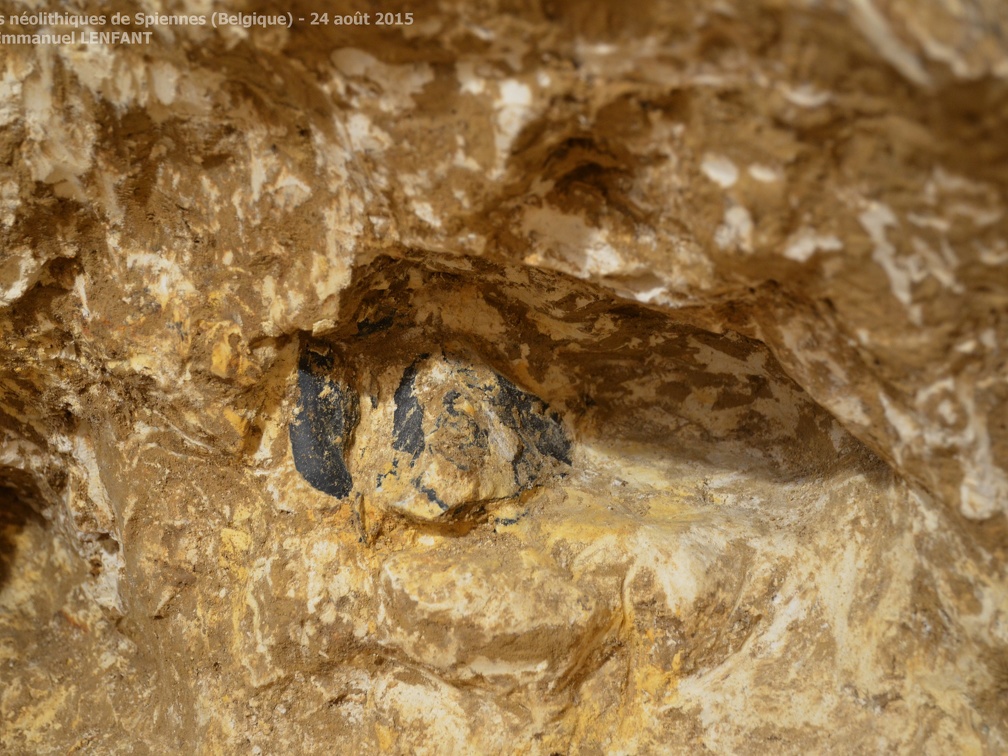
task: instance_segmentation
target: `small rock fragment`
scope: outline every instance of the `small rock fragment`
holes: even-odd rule
[[[454,357],[424,355],[406,369],[395,393],[392,448],[396,453],[389,472],[379,476],[378,493],[389,502],[389,507],[427,521],[457,512],[468,505],[510,497],[544,482],[561,465],[570,464],[571,442],[557,415],[542,401],[485,366],[473,364]]]

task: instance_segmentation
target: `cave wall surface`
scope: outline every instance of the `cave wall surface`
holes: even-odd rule
[[[995,753],[1008,749],[1008,20],[1001,0],[699,0],[695,2],[415,2],[385,9],[414,14],[412,25],[153,26],[149,44],[0,46],[0,751],[16,753],[176,751],[276,753],[383,749],[406,753],[833,752]],[[289,6],[151,2],[87,8],[88,12],[333,14],[299,0]],[[370,3],[347,1],[340,12],[374,12]],[[40,10],[7,1],[3,17]]]

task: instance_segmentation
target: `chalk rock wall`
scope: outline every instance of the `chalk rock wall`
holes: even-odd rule
[[[1008,748],[1008,217],[1008,29],[1000,2],[552,2],[417,2],[411,26],[156,27],[149,45],[4,46],[0,51],[0,562],[0,745],[9,752],[175,750],[467,752],[996,752]],[[155,12],[207,14],[218,8],[180,2]],[[285,10],[307,18],[320,9],[298,1]]]

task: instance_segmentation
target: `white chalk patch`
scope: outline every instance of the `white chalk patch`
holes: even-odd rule
[[[20,101],[22,89],[22,80],[15,75],[8,67],[0,78],[0,126],[5,126],[21,117]]]
[[[413,96],[419,93],[433,78],[433,71],[427,63],[395,65],[385,64],[369,53],[356,48],[343,48],[334,52],[331,57],[332,61],[343,74],[375,82],[380,88],[381,95],[378,101],[379,108],[385,113],[395,113],[415,107]]]
[[[887,420],[896,432],[901,445],[894,446],[894,450],[897,461],[902,461],[902,446],[910,446],[920,435],[920,426],[912,416],[908,414],[891,402],[884,392],[879,392],[879,398]]]
[[[719,248],[724,249],[735,247],[745,252],[752,252],[753,221],[748,210],[741,206],[733,206],[726,211],[723,222],[716,230],[714,240]]]
[[[708,178],[715,183],[724,188],[729,188],[735,184],[739,175],[739,171],[733,162],[725,156],[709,153],[704,155],[701,164],[701,169]]]
[[[982,263],[989,266],[1000,266],[1008,264],[1008,244],[1002,239],[997,239],[992,247],[983,246],[979,251],[979,258]]]
[[[283,210],[291,210],[299,205],[311,196],[311,189],[305,181],[288,171],[285,167],[281,167],[279,174],[268,188],[272,195],[278,207]]]
[[[927,272],[933,276],[944,286],[956,292],[963,292],[963,287],[957,280],[954,272],[958,262],[951,248],[946,240],[942,238],[941,254],[933,249],[925,240],[919,237],[913,237],[910,242],[915,251],[927,264]]]
[[[782,174],[777,169],[761,164],[753,164],[748,167],[748,172],[752,178],[763,183],[772,183],[782,180]]]
[[[853,10],[853,19],[856,25],[883,57],[906,78],[920,86],[931,87],[931,79],[921,62],[914,54],[893,32],[883,14],[879,12],[869,0],[849,0]]]
[[[914,306],[911,290],[912,283],[920,276],[919,263],[912,258],[904,260],[900,259],[895,248],[887,236],[887,227],[897,225],[897,219],[889,207],[877,202],[871,202],[866,210],[859,214],[859,221],[874,243],[872,258],[886,273],[889,279],[892,293],[910,312],[911,320],[919,325],[921,321],[920,306]]]
[[[531,89],[525,84],[516,80],[510,79],[499,83],[499,96],[494,106],[497,113],[496,122],[495,145],[497,152],[497,163],[493,174],[499,176],[514,140],[531,117],[531,106],[533,101]]]
[[[157,61],[150,66],[151,81],[155,97],[163,104],[169,105],[175,100],[179,76],[179,72],[169,63],[162,61]]]
[[[960,510],[965,516],[975,519],[984,519],[1006,509],[1008,498],[1008,474],[998,463],[1004,460],[995,459],[988,427],[988,415],[977,407],[973,396],[961,394],[961,401],[969,419],[968,430],[972,448],[971,453],[961,455],[963,475],[960,487]]]
[[[3,267],[0,271],[3,277],[0,281],[0,306],[7,306],[20,298],[37,279],[41,268],[41,262],[34,255],[30,248],[24,246],[9,251]],[[6,272],[15,263],[18,272],[10,274]]]
[[[79,274],[75,277],[74,284],[74,290],[78,295],[80,299],[82,308],[82,314],[85,320],[89,319],[91,315],[88,304],[87,297],[84,285],[85,282],[83,274]]]
[[[456,77],[459,82],[461,94],[481,95],[485,88],[485,79],[477,75],[475,71],[475,65],[469,61],[461,61],[456,63]]]
[[[431,204],[427,202],[422,202],[414,200],[412,204],[414,212],[419,218],[432,227],[437,228],[441,228],[441,220],[435,213]]]
[[[607,233],[603,230],[591,227],[579,216],[565,214],[548,207],[530,208],[525,212],[522,222],[522,230],[528,236],[534,235],[549,248],[553,249],[569,264],[574,266],[574,273],[582,277],[589,275],[607,275],[620,270],[623,264],[621,257],[609,242]]]
[[[785,97],[789,102],[799,107],[807,109],[814,109],[826,104],[832,99],[832,94],[827,91],[819,89],[810,84],[806,83],[795,87],[791,87],[787,85],[782,85],[782,90]]]
[[[365,114],[357,112],[350,115],[346,123],[347,132],[354,150],[375,151],[384,151],[391,143],[391,138],[382,130],[373,124]]]
[[[804,228],[789,237],[784,252],[785,257],[800,262],[806,262],[818,251],[840,251],[843,247],[843,243],[835,236],[818,234],[813,229]]]

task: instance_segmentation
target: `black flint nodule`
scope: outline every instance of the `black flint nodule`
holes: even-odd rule
[[[343,498],[352,490],[353,484],[344,456],[353,430],[359,418],[358,396],[353,390],[338,383],[330,377],[332,359],[307,350],[302,356],[298,369],[298,381],[299,393],[294,420],[290,424],[289,432],[295,467],[305,480],[316,489],[334,497]]]

